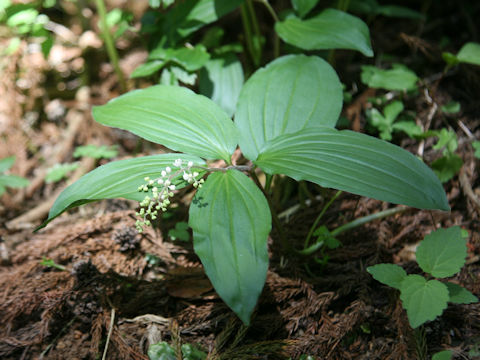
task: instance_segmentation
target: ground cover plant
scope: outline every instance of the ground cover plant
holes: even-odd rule
[[[480,132],[476,99],[480,69],[474,19],[480,5],[449,1],[408,4],[396,1],[238,0],[120,2],[116,0],[79,2],[57,1],[0,2],[0,43],[6,48],[0,61],[0,160],[0,181],[18,174],[23,186],[6,188],[0,203],[0,299],[0,358],[205,359],[372,359],[431,359],[476,358],[480,344],[478,215],[480,207],[477,170]]]

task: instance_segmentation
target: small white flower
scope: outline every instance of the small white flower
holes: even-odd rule
[[[189,168],[193,166],[193,162],[191,160],[190,162],[189,160],[188,165]]]
[[[196,177],[200,174],[198,172],[193,172],[193,177]]]
[[[167,179],[168,180],[165,180],[164,184],[166,185],[164,186],[168,186],[167,187],[171,185],[171,181]]]
[[[165,169],[165,170],[167,173],[171,173],[171,168],[167,166]]]
[[[169,186],[169,189],[173,191],[174,189],[175,191],[176,186],[172,184],[172,185]]]
[[[186,181],[190,180],[189,179],[189,173],[188,175],[185,171],[183,174],[183,179]]]
[[[175,165],[173,166],[180,167],[181,167],[182,163],[182,160],[180,159],[176,159],[173,164]]]
[[[167,175],[166,171],[164,170],[161,171],[161,176],[164,177]]]
[[[157,184],[161,185],[165,182],[164,181],[163,179],[159,179],[157,182]]]

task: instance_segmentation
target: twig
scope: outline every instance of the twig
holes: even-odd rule
[[[112,306],[111,313],[111,315],[110,324],[108,332],[105,346],[102,358],[102,360],[105,360],[107,355],[108,347],[113,330],[113,328],[115,320],[115,310]]]
[[[424,90],[424,94],[428,104],[432,105],[431,106],[427,115],[427,120],[425,126],[422,130],[425,132],[429,130],[432,120],[436,113],[438,108],[438,104],[432,99],[430,95],[427,87],[425,87]],[[417,152],[418,156],[422,158],[423,156],[424,151],[425,141],[426,140],[422,139],[419,145]]]
[[[480,214],[480,200],[475,194],[473,191],[471,184],[463,168],[462,168],[459,175],[459,179],[462,189],[464,193],[472,202],[476,207],[478,213]]]

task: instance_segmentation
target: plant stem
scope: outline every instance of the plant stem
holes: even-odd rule
[[[280,21],[274,10],[269,3],[268,0],[256,0],[258,1],[264,5],[273,18],[275,22],[279,22]]]
[[[343,191],[337,191],[336,193],[323,208],[320,213],[315,220],[312,226],[311,227],[309,232],[305,240],[304,247],[304,249],[306,249],[313,234],[319,222],[325,213],[334,201],[339,197],[342,192]]]
[[[403,206],[399,206],[394,208],[382,211],[366,216],[359,218],[341,226],[337,228],[330,232],[330,235],[334,237],[339,235],[341,233],[362,225],[369,222],[377,219],[381,219],[392,215],[406,211],[410,207]],[[297,252],[302,255],[310,255],[322,247],[324,242],[323,240],[313,244],[309,247]]]
[[[248,9],[246,3],[245,3],[240,6],[241,11],[241,15],[242,21],[244,27],[246,44],[255,68],[258,68],[260,63],[260,59],[258,56],[254,42],[252,31],[251,18],[250,20]]]
[[[119,58],[117,50],[116,50],[113,38],[109,30],[106,18],[107,15],[104,0],[95,0],[96,5],[97,9],[100,19],[100,28],[105,44],[107,52],[118,79],[122,93],[126,92],[127,87],[125,79],[123,73],[120,68],[119,63]]]
[[[274,58],[278,58],[280,54],[280,40],[278,35],[275,30],[274,32],[273,45]],[[256,0],[259,2],[263,4],[267,9],[267,10],[271,15],[274,20],[275,23],[279,22],[280,20],[274,10],[269,3],[268,0]]]
[[[267,174],[266,173],[265,190],[268,193],[270,193],[271,184],[273,179],[273,175]]]
[[[252,43],[256,52],[258,59],[259,64],[260,64],[262,56],[262,52],[261,35],[260,29],[256,15],[253,5],[252,0],[246,0],[246,4],[253,28],[254,36],[252,39]]]
[[[272,218],[273,223],[276,229],[280,239],[280,241],[283,251],[288,253],[291,249],[291,247],[287,240],[285,236],[285,232],[283,227],[273,206],[271,199],[269,195],[262,186],[253,168],[250,173],[253,179],[264,195],[267,200],[270,210]]]
[[[369,215],[356,219],[333,230],[331,233],[332,236],[336,236],[343,232],[347,231],[354,228],[362,225],[374,220],[381,219],[399,213],[403,212],[409,209],[409,207],[403,206],[400,206],[393,208],[382,211]]]

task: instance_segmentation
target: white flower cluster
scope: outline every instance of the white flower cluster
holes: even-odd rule
[[[156,219],[159,211],[166,211],[170,202],[169,198],[173,197],[176,186],[171,182],[183,172],[183,180],[197,188],[201,188],[204,181],[203,179],[197,179],[199,173],[195,171],[191,172],[194,162],[190,161],[185,165],[181,158],[174,161],[173,166],[178,169],[173,171],[169,165],[160,172],[161,176],[155,179],[148,177],[143,178],[146,183],[138,187],[138,192],[147,192],[152,191],[151,196],[146,195],[143,201],[140,202],[140,210],[135,214],[143,219],[136,221],[136,228],[139,233],[143,232],[143,226],[151,226],[151,221]]]

